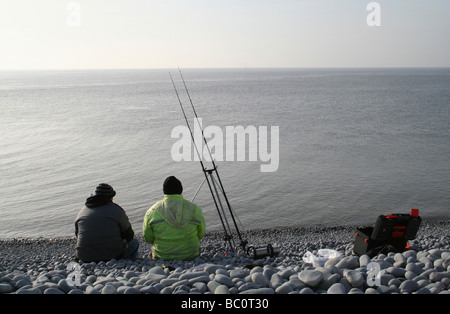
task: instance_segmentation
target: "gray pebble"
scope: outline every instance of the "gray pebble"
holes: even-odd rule
[[[173,290],[171,287],[167,287],[163,288],[160,292],[160,294],[172,294]]]
[[[105,285],[101,291],[101,294],[117,294],[117,289],[113,286],[108,284],[106,285]]]
[[[166,278],[167,276],[165,274],[151,273],[149,272],[145,277],[146,280],[150,280],[155,282],[159,282]]]
[[[270,287],[274,289],[276,289],[282,285],[284,281],[282,277],[277,273],[275,274],[273,274],[270,279]]]
[[[406,271],[410,271],[418,275],[420,275],[424,270],[420,267],[418,266],[414,263],[408,263],[405,268]]]
[[[387,270],[388,273],[391,274],[396,277],[403,277],[405,275],[406,271],[405,269],[398,267],[389,267]]]
[[[265,276],[264,275],[264,274],[260,272],[257,272],[251,275],[252,282],[253,282],[264,287],[269,287],[270,283],[269,279]]]
[[[160,290],[155,286],[145,286],[141,288],[140,291],[141,294],[159,294],[160,292]]]
[[[335,283],[327,290],[327,294],[346,294],[346,290],[345,286],[341,283]]]
[[[201,292],[199,293],[204,293],[206,292],[208,288],[206,284],[207,283],[201,282],[197,282],[192,285],[194,289],[195,288],[199,291]]]
[[[140,292],[137,288],[133,287],[128,287],[124,292],[124,294],[140,294]]]
[[[365,294],[380,294],[376,289],[372,288],[368,288],[365,290]]]
[[[295,290],[293,288],[288,281],[275,289],[275,293],[278,294],[288,294]]]
[[[361,272],[353,270],[345,273],[345,277],[352,287],[358,287],[362,286],[365,282],[365,280]]]
[[[230,291],[228,286],[224,285],[220,285],[215,289],[214,294],[230,294]]]
[[[214,280],[213,280],[209,282],[208,281],[207,286],[208,288],[211,293],[215,293],[216,288],[220,286],[221,284],[218,282]]]
[[[208,264],[205,268],[204,270],[208,273],[211,274],[215,273],[218,269],[225,269],[225,267],[221,265],[212,264]]]
[[[58,288],[62,291],[67,294],[70,290],[72,290],[73,287],[69,286],[69,285],[65,279],[61,279],[58,283]]]
[[[419,289],[414,293],[417,294],[431,294],[431,292],[428,288],[424,287],[423,287]]]
[[[16,291],[16,294],[42,294],[42,292],[39,288],[35,288],[27,286],[24,287]]]
[[[353,288],[347,293],[350,294],[364,294],[364,291],[358,288]]]
[[[417,282],[413,280],[404,280],[406,281],[402,282],[399,288],[400,288],[401,292],[405,292],[410,293],[417,291],[420,288]]]
[[[241,269],[237,268],[239,269],[234,269],[230,271],[230,277],[233,278],[244,278],[249,275],[249,272],[246,270]]]
[[[65,294],[64,292],[58,289],[54,288],[47,288],[44,292],[43,294]]]
[[[300,294],[314,294],[314,292],[310,287],[306,287],[300,290]]]
[[[300,272],[298,276],[299,280],[311,287],[317,287],[323,279],[325,275],[321,272],[317,270],[305,270],[301,272]]]
[[[229,288],[233,286],[234,286],[234,284],[231,278],[225,275],[221,274],[217,274],[214,279],[219,283],[228,287]]]
[[[271,288],[260,288],[256,289],[252,289],[241,292],[239,293],[242,294],[273,294],[276,292]]]
[[[190,279],[202,276],[208,276],[209,278],[209,273],[205,271],[200,271],[196,272],[188,272],[183,274],[178,278],[181,280],[186,279]]]
[[[346,257],[345,257],[336,264],[336,268],[337,267],[341,269],[354,269],[358,267],[359,267],[359,258],[356,256],[348,256]]]
[[[432,272],[431,274],[430,272],[429,278],[431,282],[437,282],[441,281],[445,278],[450,278],[450,273],[448,272]]]
[[[6,283],[0,283],[0,294],[2,294],[9,293],[13,291],[13,287],[10,284]]]
[[[359,263],[361,267],[366,266],[371,262],[371,260],[369,256],[365,254],[359,257]]]
[[[86,294],[100,294],[100,292],[92,286],[88,286],[85,291]]]

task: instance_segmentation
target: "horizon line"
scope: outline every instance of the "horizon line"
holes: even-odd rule
[[[53,68],[21,69],[0,69],[0,72],[19,72],[48,71],[117,71],[144,70],[175,70],[179,68],[182,68],[186,70],[271,70],[282,69],[286,70],[293,69],[291,70],[300,69],[450,69],[450,66],[309,66],[299,67],[295,66],[263,67],[191,67],[177,67],[145,67],[139,68],[137,67],[123,68]]]

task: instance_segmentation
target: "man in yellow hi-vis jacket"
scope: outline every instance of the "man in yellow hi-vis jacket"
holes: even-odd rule
[[[192,202],[185,200],[181,194],[183,189],[180,181],[172,175],[164,181],[163,190],[165,195],[163,199],[152,206],[147,212],[144,218],[143,227],[143,231],[144,237],[147,243],[153,244],[153,249],[152,254],[153,258],[158,258],[170,260],[194,260],[200,256],[200,239],[204,236],[205,230],[205,220],[201,208]]]

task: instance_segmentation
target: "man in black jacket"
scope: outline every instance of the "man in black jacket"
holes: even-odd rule
[[[77,237],[77,241],[75,254],[78,259],[87,262],[96,261],[94,262],[107,261],[113,259],[136,259],[139,245],[138,239],[134,238],[134,232],[125,211],[118,205],[112,201],[116,193],[110,185],[103,183],[96,187],[95,195],[91,195],[86,201],[85,206],[79,213],[76,219],[75,226],[75,233]]]

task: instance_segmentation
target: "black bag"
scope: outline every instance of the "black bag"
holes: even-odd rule
[[[378,218],[374,227],[364,227],[356,229],[356,233],[353,250],[355,254],[359,255],[368,254],[371,258],[372,257],[378,254],[383,250],[389,252],[404,252],[407,248],[408,240],[413,240],[415,237],[421,223],[421,219],[417,209],[411,209],[411,214],[402,214],[380,215]],[[369,251],[373,256],[369,255]]]

